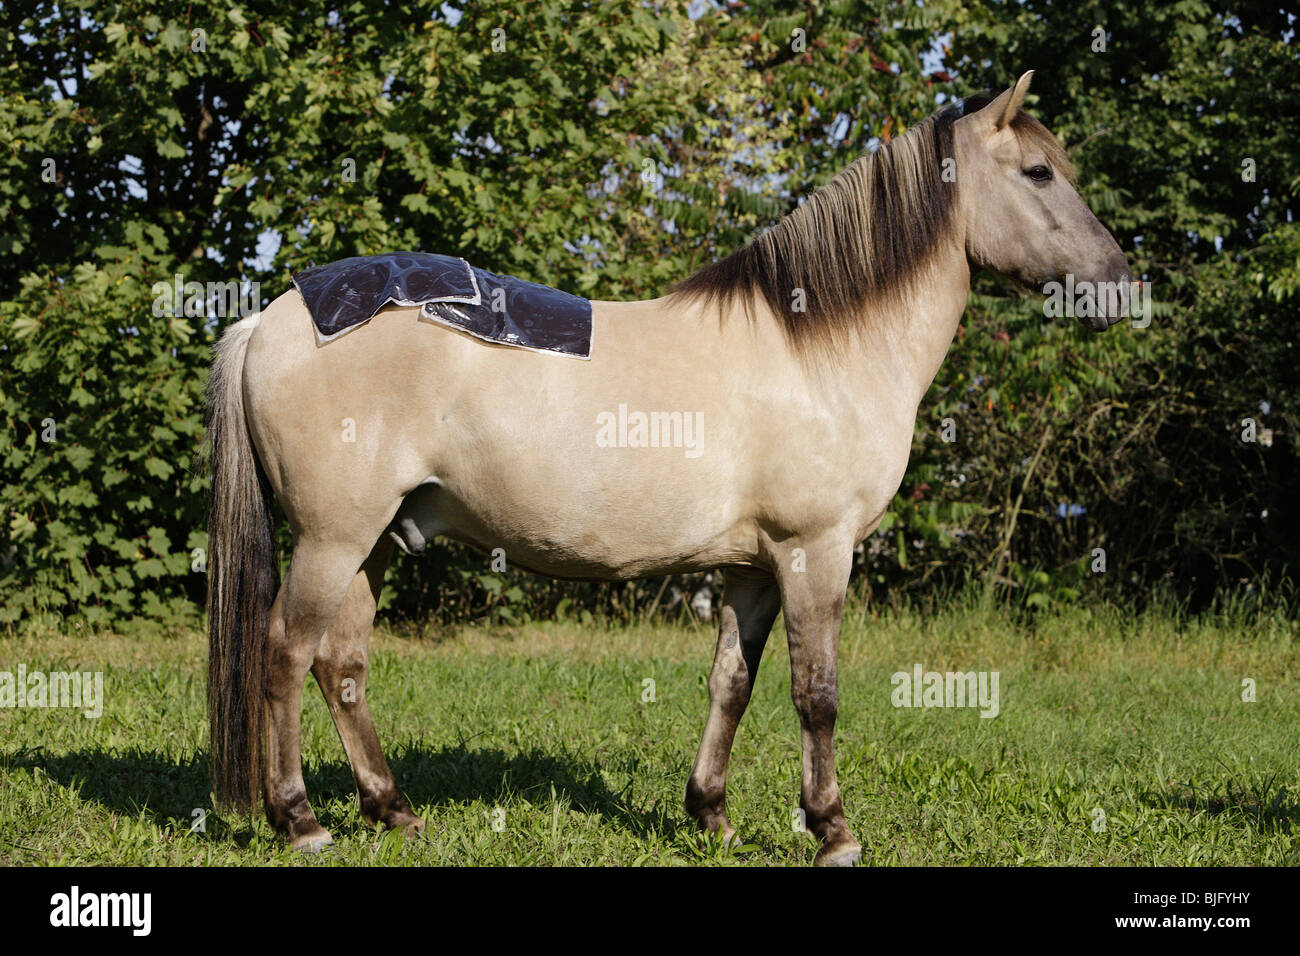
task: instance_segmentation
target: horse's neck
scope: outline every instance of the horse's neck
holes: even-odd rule
[[[915,409],[933,381],[950,347],[966,305],[970,283],[970,272],[963,241],[953,238],[936,250],[911,292],[903,297],[901,314],[884,316],[880,322],[866,324],[862,349],[851,358],[850,374],[856,375],[878,393],[887,393],[893,398],[903,397]]]

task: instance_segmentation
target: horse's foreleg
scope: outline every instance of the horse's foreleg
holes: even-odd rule
[[[319,849],[333,840],[317,821],[307,799],[301,764],[301,714],[303,685],[322,638],[345,597],[362,558],[347,549],[327,546],[308,540],[297,541],[290,568],[272,610],[268,649],[268,730],[266,771],[264,790],[267,819],[274,828],[288,836],[294,848]]]
[[[792,698],[801,723],[802,757],[801,806],[806,827],[822,842],[815,861],[818,865],[853,865],[861,856],[861,847],[847,827],[835,771],[833,738],[838,698],[838,642],[843,605],[852,559],[851,545],[798,546],[794,541],[778,568],[792,667]]]
[[[762,653],[773,622],[780,608],[779,590],[770,574],[743,568],[733,568],[726,571],[724,595],[720,615],[721,623],[709,685],[710,709],[701,743],[686,790],[685,808],[708,832],[719,833],[728,843],[735,835],[725,810],[725,784],[726,770],[738,724],[748,704]]]
[[[393,548],[391,539],[384,534],[354,580],[343,603],[318,647],[312,670],[330,711],[356,780],[362,814],[371,822],[381,822],[391,828],[418,832],[424,829],[424,822],[413,813],[401,794],[383,753],[368,707],[366,688],[369,637],[387,564]]]

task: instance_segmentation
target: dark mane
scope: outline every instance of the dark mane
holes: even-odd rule
[[[874,152],[860,157],[778,223],[732,255],[706,266],[673,287],[669,295],[715,303],[725,310],[739,299],[750,316],[759,297],[782,323],[789,342],[799,351],[828,346],[866,319],[867,305],[887,300],[906,289],[941,238],[949,233],[957,194],[955,176],[943,177],[946,158],[954,168],[953,125],[961,113],[950,105]],[[795,311],[796,289],[803,292],[804,311]]]
[[[993,98],[984,94],[966,99],[961,109],[949,105],[873,153],[860,157],[783,219],[730,256],[707,265],[674,286],[668,295],[717,305],[724,314],[738,300],[751,318],[759,298],[779,320],[791,345],[800,352],[832,349],[844,333],[874,323],[906,294],[934,249],[952,228],[952,213],[957,201],[956,176],[944,177],[944,160],[951,158],[954,169],[953,126],[957,119],[983,109]],[[1041,148],[1058,173],[1073,181],[1074,171],[1064,149],[1044,125],[1020,109],[1010,124],[1017,135]],[[804,311],[794,309],[796,290],[802,290]]]

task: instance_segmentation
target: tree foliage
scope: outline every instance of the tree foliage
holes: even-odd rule
[[[743,3],[613,2],[338,3],[32,2],[0,8],[0,262],[0,616],[10,621],[40,611],[108,618],[191,613],[202,594],[204,486],[196,461],[208,350],[230,315],[173,315],[156,307],[161,282],[257,283],[263,305],[304,265],[399,248],[455,253],[494,269],[598,298],[646,298],[771,223],[856,158],[963,94],[1006,87],[1025,68],[1038,70],[1028,106],[1061,137],[1080,170],[1079,189],[1126,249],[1157,303],[1153,324],[1092,337],[991,276],[978,277],[961,331],[919,417],[911,469],[885,523],[863,549],[861,582],[877,594],[975,578],[1028,605],[1167,588],[1202,602],[1227,587],[1273,585],[1290,574],[1297,530],[1294,487],[1300,234],[1296,221],[1299,69],[1292,12],[1199,0],[1145,6],[1088,0]],[[660,581],[641,589],[577,587],[494,573],[454,548],[394,563],[385,599],[397,610],[513,613],[512,608],[668,606]],[[1242,442],[1247,417],[1264,441]]]

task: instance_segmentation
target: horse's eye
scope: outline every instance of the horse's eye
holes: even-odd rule
[[[1052,177],[1052,172],[1049,167],[1042,165],[1036,165],[1025,171],[1025,174],[1036,182],[1044,182],[1049,181]]]

